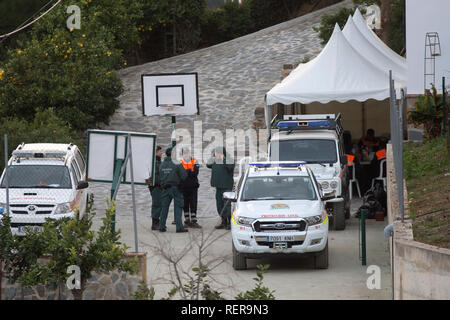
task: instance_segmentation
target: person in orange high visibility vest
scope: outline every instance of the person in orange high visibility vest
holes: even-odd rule
[[[182,148],[182,157],[181,164],[187,172],[188,176],[185,180],[181,182],[180,187],[182,193],[184,198],[184,206],[183,208],[185,220],[184,223],[186,227],[195,228],[201,228],[197,221],[197,211],[198,193],[199,183],[198,181],[199,165],[196,160],[192,158],[190,152],[188,148]]]
[[[386,149],[385,148],[378,150],[376,153],[377,160],[380,160],[386,158]]]
[[[347,160],[348,160],[347,163],[348,166],[352,166],[354,163],[355,156],[350,154],[346,154]]]

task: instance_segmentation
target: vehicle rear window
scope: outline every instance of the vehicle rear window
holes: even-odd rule
[[[250,177],[245,181],[241,201],[267,200],[317,200],[316,193],[311,180],[309,176],[275,176],[271,177]]]
[[[283,140],[271,142],[271,152],[270,156],[271,160],[286,161],[305,161],[309,163],[337,163],[336,141],[332,140],[312,139],[299,139],[297,140]]]
[[[54,165],[14,165],[9,167],[8,173],[9,187],[12,188],[43,188],[66,189],[71,189],[72,187],[69,171],[66,166]],[[5,188],[6,184],[5,179],[2,179],[1,188]]]

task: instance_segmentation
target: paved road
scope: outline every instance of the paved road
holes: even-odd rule
[[[106,129],[151,132],[157,133],[159,144],[168,145],[170,140],[170,117],[142,117],[141,112],[141,98],[140,75],[144,73],[185,72],[199,72],[200,116],[177,117],[177,127],[192,130],[192,121],[203,120],[203,130],[214,128],[223,131],[228,128],[248,129],[254,118],[254,107],[264,106],[264,96],[280,79],[280,71],[284,63],[297,63],[306,56],[313,57],[321,51],[320,41],[311,27],[318,25],[322,14],[337,11],[341,6],[348,6],[352,2],[348,0],[342,3],[258,32],[229,42],[188,54],[125,69],[119,73],[126,89],[120,100],[121,106]],[[382,233],[384,223],[372,221],[368,222],[368,264],[380,265],[382,272],[382,289],[369,291],[366,286],[366,268],[361,266],[358,257],[358,230],[357,219],[352,218],[346,230],[337,232],[332,231],[330,235],[330,268],[326,270],[313,270],[311,260],[287,261],[261,261],[272,265],[265,282],[279,299],[385,299],[390,297],[390,277],[387,244]],[[199,235],[198,231],[187,234],[174,234],[175,227],[169,224],[169,232],[163,234],[150,232],[150,200],[148,188],[136,186],[139,250],[148,252],[148,279],[156,289],[157,297],[163,297],[171,287],[159,279],[163,275],[168,275],[168,268],[163,261],[151,248],[160,241],[165,241],[163,247],[180,253],[193,236]],[[214,270],[213,275],[217,282],[212,286],[222,288],[225,297],[232,298],[239,292],[253,286],[253,278],[257,261],[249,264],[250,270],[235,272],[231,266],[231,235],[223,230],[213,234],[224,236],[213,244],[209,253],[213,260],[224,258],[225,262]],[[204,227],[205,233],[209,233],[217,222],[217,214],[215,209],[214,192],[209,186],[210,171],[204,166],[200,169],[199,211],[200,222]],[[117,215],[117,227],[122,230],[122,240],[134,249],[130,185],[122,186],[118,194]],[[108,185],[96,183],[91,185],[95,196],[98,215],[94,224],[98,226],[105,206],[104,199],[110,194]],[[195,253],[190,253],[181,264],[187,271]],[[361,205],[356,201],[353,205],[353,212]],[[169,221],[174,216],[171,210]]]

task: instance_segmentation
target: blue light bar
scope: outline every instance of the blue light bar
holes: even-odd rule
[[[314,128],[323,127],[327,128],[331,125],[329,121],[327,120],[324,120],[320,121],[280,121],[277,126],[281,129],[283,128],[286,129],[292,129],[310,127]]]
[[[278,167],[297,167],[301,165],[305,165],[307,163],[303,161],[284,161],[280,162],[276,161],[272,161],[270,162],[257,162],[249,163],[250,166],[259,168]]]

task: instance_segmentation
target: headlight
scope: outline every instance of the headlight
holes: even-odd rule
[[[329,187],[329,183],[326,181],[324,181],[321,183],[322,189],[328,189]]]
[[[242,225],[251,226],[251,225],[255,220],[254,218],[250,218],[239,216],[238,216],[236,221],[237,223]]]
[[[317,216],[308,217],[304,219],[307,221],[307,222],[309,226],[319,224],[322,222],[322,215],[315,215]]]
[[[56,209],[54,214],[65,214],[71,212],[70,203],[63,203],[58,205]]]
[[[338,182],[336,181],[332,181],[330,184],[331,188],[333,189],[337,189],[338,185]]]

